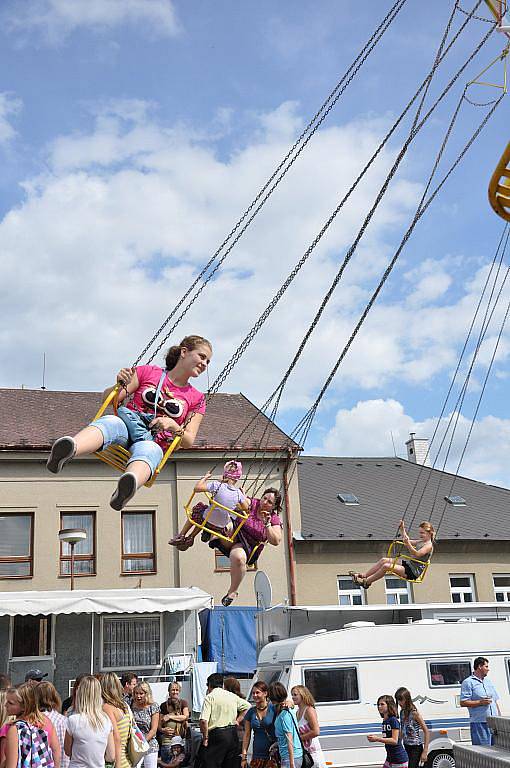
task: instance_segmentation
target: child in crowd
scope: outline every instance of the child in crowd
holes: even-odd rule
[[[422,716],[414,704],[410,693],[408,689],[404,687],[399,687],[395,694],[395,699],[400,708],[400,725],[403,743],[405,750],[408,755],[409,768],[415,768],[426,763],[428,758],[428,748],[430,736],[429,730]]]
[[[402,519],[399,526],[404,544],[412,560],[402,559],[402,564],[394,564],[393,558],[387,557],[382,558],[364,574],[351,571],[349,573],[355,583],[367,590],[374,581],[381,579],[390,571],[403,578],[414,581],[422,574],[433,553],[435,538],[435,529],[429,521],[421,522],[419,528],[419,539],[411,540],[405,529],[404,521]]]
[[[110,506],[119,512],[132,499],[138,489],[150,479],[174,437],[180,436],[182,447],[188,448],[192,446],[205,411],[205,396],[190,384],[189,380],[197,377],[206,370],[212,355],[211,343],[202,337],[194,335],[184,338],[179,345],[171,347],[167,352],[164,369],[149,365],[121,369],[117,375],[117,384],[121,387],[118,393],[118,401],[125,404],[118,408],[118,414],[101,416],[73,437],[64,436],[54,442],[47,464],[48,471],[57,474],[73,458],[94,453],[114,444],[127,448],[131,454],[126,471],[119,479],[117,487],[110,500]],[[113,387],[104,391],[103,398],[113,391]]]
[[[215,480],[209,481],[212,474],[208,473],[197,482],[194,488],[195,492],[206,492],[210,494],[213,500],[230,510],[247,512],[249,508],[249,501],[240,488],[236,488],[237,481],[242,477],[242,465],[240,461],[228,461],[224,466],[222,481]],[[207,527],[226,536],[230,536],[234,529],[234,525],[239,522],[239,518],[218,507],[214,507],[208,518],[212,506],[200,502],[193,507],[191,520],[187,520],[177,537],[170,540],[169,544],[176,546],[179,550],[184,551],[193,545],[194,540],[201,529],[193,523],[201,524],[207,519]],[[211,533],[203,531],[201,540],[208,541],[211,537]]]
[[[382,726],[382,736],[370,734],[367,736],[367,740],[372,743],[380,743],[385,745],[387,756],[383,768],[408,768],[408,759],[407,754],[402,745],[400,730],[400,724],[397,718],[397,706],[392,696],[388,695],[381,695],[377,701],[377,707],[380,715],[383,719]]]
[[[51,722],[39,709],[36,694],[36,687],[28,682],[16,688],[7,689],[6,704],[7,714],[15,719],[7,733],[6,744],[6,755],[5,768],[28,768],[34,765],[43,765],[47,768],[60,768],[61,748],[54,728]]]
[[[174,736],[170,743],[170,749],[171,755],[170,759],[167,763],[161,759],[158,760],[158,765],[161,768],[178,768],[183,765],[185,758],[185,743],[181,736]]]

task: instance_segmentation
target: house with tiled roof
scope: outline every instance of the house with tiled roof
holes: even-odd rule
[[[108,505],[119,473],[93,456],[73,460],[57,475],[50,474],[45,466],[51,444],[58,436],[75,433],[92,420],[101,402],[100,393],[15,389],[0,389],[0,669],[8,667],[17,683],[26,669],[35,665],[50,673],[62,692],[75,671],[133,668],[145,674],[159,674],[172,654],[196,653],[198,642],[196,612],[170,608],[176,594],[191,588],[190,602],[213,598],[217,603],[226,592],[229,582],[229,560],[197,539],[193,548],[183,553],[167,544],[185,522],[185,508],[197,480],[209,471],[218,477],[227,458],[241,458],[245,469],[243,484],[248,495],[260,494],[267,485],[281,489],[286,501],[283,543],[277,548],[267,546],[260,561],[272,581],[275,601],[289,600],[292,592],[292,568],[289,555],[292,546],[293,508],[297,501],[297,479],[293,464],[297,445],[241,394],[217,394],[210,398],[194,447],[174,452],[151,488],[142,488],[120,513]],[[60,529],[84,528],[87,537],[75,545],[73,565],[75,593],[70,597],[70,546],[59,541]],[[237,601],[238,605],[255,605],[254,570],[246,575]],[[139,613],[142,597],[151,613]],[[105,612],[98,610],[105,599]]]
[[[438,470],[427,465],[427,451],[422,451],[424,440],[417,440],[413,434],[407,444],[407,459],[398,457],[370,458],[303,456],[298,460],[300,529],[294,530],[298,604],[371,605],[425,603],[510,603],[510,529],[508,525],[510,490]],[[400,518],[405,519],[412,538],[417,538],[419,522],[429,520],[439,531],[432,562],[422,584],[412,584],[389,575],[365,590],[353,583],[348,571],[363,572],[388,552],[389,543],[396,538]]]

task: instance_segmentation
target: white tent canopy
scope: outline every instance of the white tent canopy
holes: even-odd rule
[[[212,607],[212,597],[200,589],[191,586],[190,588],[121,589],[101,590],[69,590],[6,592],[0,592],[0,616],[79,614],[83,613],[98,614],[151,613],[198,610]]]

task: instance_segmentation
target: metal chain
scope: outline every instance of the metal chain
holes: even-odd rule
[[[203,282],[200,288],[186,306],[149,359],[151,362],[189,310],[271,195],[278,186],[359,71],[405,4],[408,0],[397,0],[337,84],[267,181],[188,289],[142,351],[133,365],[138,364],[207,272],[224,248],[237,232],[237,235],[219,262]],[[253,214],[247,218],[256,206]],[[261,204],[256,205],[262,198]]]

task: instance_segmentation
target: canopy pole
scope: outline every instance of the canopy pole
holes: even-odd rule
[[[91,647],[90,670],[90,674],[93,675],[94,673],[94,639],[95,619],[95,615],[92,611],[91,616]]]

